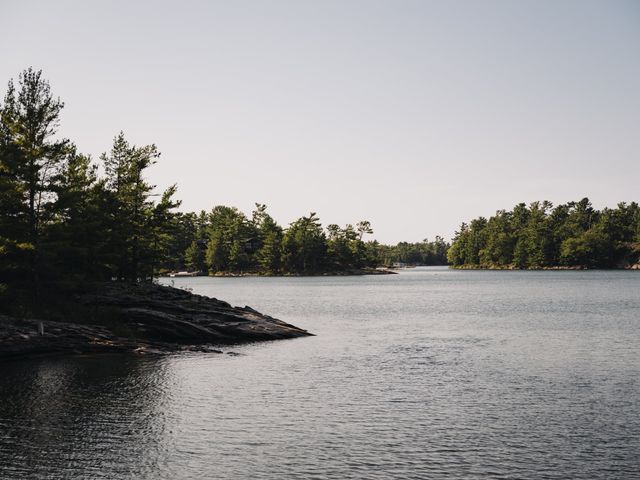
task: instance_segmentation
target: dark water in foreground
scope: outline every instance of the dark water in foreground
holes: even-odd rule
[[[481,272],[417,269],[393,276],[326,278],[209,278],[181,279],[175,284],[192,287],[194,291],[250,306],[315,332],[317,337],[235,347],[241,355],[187,354],[159,357],[110,356],[62,358],[0,364],[0,479],[121,478],[133,479],[430,478],[577,478],[585,479],[640,478],[640,272]]]

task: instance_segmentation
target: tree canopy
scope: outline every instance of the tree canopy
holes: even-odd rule
[[[640,250],[640,208],[636,202],[618,204],[617,209],[605,208],[601,211],[595,210],[587,197],[579,201],[555,206],[547,201],[532,203],[528,206],[521,202],[510,211],[501,210],[488,219],[481,217],[461,225],[448,252],[448,260],[454,266],[493,268],[547,268],[552,267],[617,268],[637,260]]]

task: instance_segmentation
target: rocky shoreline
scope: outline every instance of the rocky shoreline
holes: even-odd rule
[[[309,336],[309,332],[259,312],[249,307],[234,307],[226,302],[166,286],[152,285],[124,285],[111,283],[99,285],[71,295],[62,310],[59,305],[47,320],[0,315],[0,358],[8,358],[43,355],[130,352],[141,354],[180,351],[208,351],[221,353],[219,346]]]

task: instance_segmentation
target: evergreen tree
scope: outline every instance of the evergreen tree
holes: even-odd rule
[[[282,252],[282,246],[283,230],[270,215],[266,213],[266,205],[262,204],[256,204],[256,208],[252,215],[252,223],[257,233],[258,240],[255,246],[256,247],[255,260],[261,271],[268,274],[277,274],[281,272],[282,264],[281,260]]]
[[[270,274],[277,274],[281,272],[282,266],[282,229],[278,227],[264,233],[261,249],[257,253],[258,262],[263,272]]]
[[[44,255],[48,257],[51,270],[48,274],[49,279],[59,276],[58,271],[64,271],[67,281],[74,279],[81,281],[92,279],[104,279],[109,277],[106,239],[104,234],[108,224],[105,214],[107,202],[106,197],[105,182],[98,179],[96,166],[91,162],[91,158],[73,151],[69,156],[64,167],[60,172],[56,191],[57,198],[54,204],[55,219],[43,241],[45,248]]]
[[[185,265],[190,271],[201,272],[206,271],[206,244],[200,240],[195,239],[191,243],[185,253]]]
[[[212,211],[210,217],[209,238],[206,256],[206,262],[212,272],[227,272],[251,269],[250,256],[255,250],[254,245],[258,235],[255,228],[242,212],[237,209],[224,206],[216,206]]]
[[[56,180],[70,149],[69,140],[56,138],[60,114],[65,104],[52,95],[49,83],[42,78],[42,72],[30,68],[19,74],[17,90],[11,79],[0,111],[0,194],[4,219],[0,236],[0,254],[8,256],[10,267],[18,277],[23,277],[26,272],[35,299],[41,290],[40,277],[42,270],[40,244],[43,232],[51,221],[54,214],[52,205],[55,201]]]
[[[283,263],[285,268],[288,272],[295,273],[309,274],[316,273],[323,271],[325,265],[327,245],[325,235],[316,213],[312,212],[309,216],[301,218],[292,223],[285,233],[283,240]]]
[[[155,186],[148,183],[144,177],[145,170],[155,163],[160,154],[155,145],[139,147],[131,146],[121,131],[115,138],[110,153],[101,155],[107,177],[106,187],[110,195],[110,230],[109,246],[113,261],[112,271],[114,277],[123,280],[134,281],[151,279],[167,245],[174,216],[172,210],[180,204],[172,199],[176,190],[175,186],[170,187],[162,194],[160,202],[156,204],[151,199]]]

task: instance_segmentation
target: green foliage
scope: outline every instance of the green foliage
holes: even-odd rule
[[[277,274],[281,273],[282,265],[282,229],[278,227],[278,229],[274,229],[266,232],[263,235],[263,243],[257,254],[258,263],[262,272],[269,274]]]
[[[356,266],[359,262],[359,258],[362,252],[359,252],[358,243],[361,243],[352,225],[348,225],[343,229],[335,224],[327,225],[328,236],[327,243],[327,249],[328,257],[332,262],[332,267],[337,271],[347,269],[351,266]]]
[[[350,224],[343,227],[331,223],[324,229],[315,213],[299,218],[284,229],[268,214],[266,205],[257,203],[250,219],[236,208],[218,205],[208,214],[201,213],[198,232],[206,232],[194,234],[192,228],[184,239],[180,236],[174,238],[174,244],[169,250],[178,251],[181,244],[184,255],[175,255],[164,267],[172,270],[187,268],[191,271],[201,271],[208,270],[212,273],[251,273],[267,275],[282,274],[294,274],[307,275],[359,271],[364,268],[373,268],[383,265],[390,266],[395,263],[430,265],[445,265],[449,245],[440,236],[433,242],[425,241],[414,244],[401,243],[396,246],[381,245],[374,241],[364,241],[364,236],[373,233],[370,222],[366,221],[357,222],[356,227]],[[195,218],[195,214],[185,214],[185,218]],[[192,239],[187,243],[183,240]]]
[[[441,237],[437,236],[434,241],[425,240],[415,243],[401,242],[394,246],[380,245],[376,242],[367,242],[366,247],[369,252],[369,256],[380,258],[383,265],[390,266],[395,264],[406,265],[444,265],[448,264],[447,255],[449,251],[449,244]],[[452,251],[452,256],[456,253]]]
[[[550,202],[535,202],[528,206],[519,203],[511,212],[499,211],[487,221],[482,218],[473,220],[468,227],[464,222],[456,234],[448,254],[448,260],[452,265],[488,268],[546,268],[560,266],[594,268],[611,268],[637,261],[634,244],[637,240],[639,208],[637,203],[620,203],[616,209],[595,210],[588,199],[584,198],[578,202],[571,202],[554,208]]]
[[[74,277],[80,281],[88,279],[109,277],[105,265],[107,254],[104,234],[106,201],[104,188],[105,180],[98,180],[96,166],[92,164],[90,157],[78,154],[74,150],[67,158],[58,175],[57,197],[53,207],[55,214],[55,221],[50,222],[42,242],[45,267],[42,272],[50,281],[58,276],[58,271],[65,271],[67,277]]]
[[[37,305],[45,283],[49,289],[96,280],[115,278],[128,281],[151,280],[161,261],[165,261],[168,245],[174,240],[176,220],[173,209],[179,204],[171,199],[176,191],[175,185],[166,190],[157,201],[152,200],[154,187],[145,181],[145,171],[159,155],[155,146],[136,147],[129,144],[122,133],[116,137],[111,153],[102,155],[105,174],[101,179],[91,157],[78,153],[70,141],[58,138],[56,133],[64,103],[53,97],[49,84],[38,70],[28,69],[19,75],[17,88],[10,80],[0,111],[0,282],[3,286],[2,299],[23,299],[32,305]]]
[[[140,147],[130,145],[122,132],[116,137],[109,155],[105,153],[101,157],[107,177],[106,190],[109,196],[108,221],[110,227],[108,236],[109,250],[112,254],[111,276],[115,278],[130,281],[151,280],[172,238],[175,216],[172,210],[180,204],[172,199],[176,191],[175,184],[164,191],[157,203],[152,200],[153,193],[155,186],[148,183],[144,177],[145,170],[155,163],[160,154],[154,144]]]
[[[257,231],[258,244],[256,254],[256,260],[261,272],[268,274],[279,274],[282,270],[282,252],[283,230],[270,215],[266,213],[266,205],[262,204],[256,204],[256,209],[252,215],[252,222]]]
[[[355,229],[351,224],[343,227],[333,224],[324,229],[315,213],[299,218],[284,229],[270,216],[265,204],[257,204],[250,218],[236,208],[219,205],[207,213],[179,215],[185,225],[173,239],[168,248],[172,253],[162,265],[163,270],[188,270],[194,272],[208,271],[214,274],[225,274],[250,273],[266,275],[291,274],[305,275],[348,272],[392,264],[398,256],[396,247],[383,246],[374,241],[364,242],[364,236],[373,233],[370,222],[366,221],[357,222]],[[419,263],[444,264],[448,244],[438,237],[437,241],[420,244],[422,255],[416,258]]]
[[[325,270],[325,264],[327,247],[326,236],[315,212],[311,212],[309,216],[301,218],[290,224],[290,227],[286,231],[283,240],[283,263],[287,271],[304,274],[312,274],[321,272]]]
[[[209,215],[209,225],[208,229],[209,237],[206,255],[206,262],[211,272],[245,271],[250,269],[254,266],[250,258],[255,250],[257,233],[256,228],[239,209],[223,206],[216,206]]]
[[[206,250],[202,241],[194,239],[185,251],[185,259],[184,266],[188,268],[189,270],[197,272],[203,272],[207,270],[206,261]]]
[[[63,103],[53,97],[48,82],[42,78],[41,72],[29,68],[18,76],[18,89],[10,80],[0,111],[0,218],[0,254],[3,267],[0,267],[0,279],[10,279],[12,284],[29,288],[37,301],[41,283],[40,279],[42,252],[41,243],[43,232],[54,218],[58,174],[71,147],[68,140],[55,138]]]

